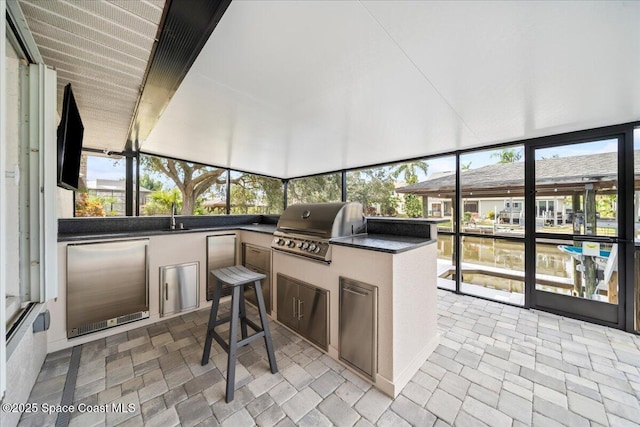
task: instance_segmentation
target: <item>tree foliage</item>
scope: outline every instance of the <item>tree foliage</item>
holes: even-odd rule
[[[420,170],[426,175],[428,171],[428,166],[427,162],[423,161],[414,161],[400,164],[396,166],[392,173],[393,178],[397,178],[402,175],[405,183],[410,184],[417,183],[417,171]]]
[[[395,192],[395,180],[392,175],[392,171],[390,167],[380,167],[378,168],[353,171],[347,174],[347,180],[348,196],[350,201],[360,202],[363,206],[365,210],[365,214],[371,216],[396,216],[397,212],[398,198]]]
[[[414,194],[404,194],[404,210],[408,217],[413,218],[418,218],[423,217],[423,207],[421,197]],[[418,182],[417,176],[413,175],[405,182],[408,184],[414,184]]]
[[[152,177],[149,173],[144,173],[140,178],[140,187],[152,191],[161,191],[163,187],[163,184],[161,180],[157,180]]]
[[[214,186],[223,187],[226,183],[226,170],[183,161],[152,156],[143,156],[140,161],[148,170],[164,175],[172,181],[180,192],[182,201],[179,211],[181,215],[192,215],[196,213],[197,202],[200,196],[207,192],[211,192]]]
[[[75,204],[75,217],[102,217],[106,216],[101,200],[97,197],[88,195],[87,192],[76,192],[77,198]]]
[[[334,174],[322,175],[290,180],[288,184],[288,204],[303,203],[335,202],[341,200],[341,174],[336,173]]]
[[[282,212],[283,206],[283,186],[281,180],[250,174],[242,174],[234,183],[231,187],[231,213],[238,214],[277,214]]]
[[[414,161],[397,165],[391,173],[391,176],[396,179],[400,176],[403,176],[404,182],[409,185],[414,184],[418,182],[418,171],[422,171],[426,175],[428,172],[428,163],[424,161]],[[423,216],[423,207],[421,198],[413,194],[404,194],[404,210],[407,216],[411,218],[418,218]]]
[[[498,152],[494,153],[490,156],[493,158],[498,158],[498,164],[510,163],[514,163],[520,161],[523,157],[523,153],[521,149],[509,148],[505,148]]]
[[[182,202],[182,197],[180,191],[175,188],[171,190],[159,191],[152,192],[149,200],[148,200],[144,207],[144,215],[170,215],[171,213],[172,204],[175,203],[177,212],[181,210]]]

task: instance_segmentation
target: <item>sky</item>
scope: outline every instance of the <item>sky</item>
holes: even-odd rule
[[[117,180],[124,179],[126,174],[125,163],[125,159],[116,160],[109,158],[89,155],[87,162],[87,181],[92,181],[98,179],[104,179]]]

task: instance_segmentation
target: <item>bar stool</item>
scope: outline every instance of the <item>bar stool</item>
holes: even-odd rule
[[[235,383],[235,371],[238,348],[245,346],[257,339],[264,338],[272,375],[278,372],[268,322],[260,281],[267,276],[252,271],[240,265],[210,271],[217,279],[213,297],[201,365],[206,365],[209,361],[212,338],[228,353],[226,395],[225,399],[228,404],[234,399]],[[246,317],[244,290],[245,285],[254,286],[262,328]],[[222,291],[224,285],[232,286],[231,316],[217,320],[218,309]],[[228,343],[215,331],[215,327],[230,322]],[[240,322],[242,339],[238,341],[237,332],[238,322]],[[257,332],[248,337],[247,330],[247,325]]]

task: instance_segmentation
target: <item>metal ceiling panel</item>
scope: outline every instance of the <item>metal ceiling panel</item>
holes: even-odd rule
[[[640,118],[640,2],[601,1],[587,2],[472,2],[378,1],[243,1],[233,2],[147,140],[142,143],[142,150],[285,178],[449,152],[455,150],[634,121]]]
[[[110,34],[118,34],[120,39],[139,46],[151,45],[156,33],[149,27],[150,23],[120,9],[124,13],[118,13],[116,5],[99,1],[80,1],[71,3],[61,0],[44,1],[32,0],[21,0],[21,4],[29,4],[40,11],[41,15],[34,15],[35,18],[46,22],[46,18],[53,14],[67,19],[70,27],[64,29],[70,30],[78,23],[103,33]],[[109,4],[108,8],[104,7]]]
[[[162,16],[164,1],[145,2],[131,1],[76,1],[54,0],[50,1],[18,0],[45,63],[58,70],[58,99],[61,106],[64,85],[71,82],[85,128],[83,145],[88,148],[118,152],[123,150],[151,52]]]
[[[61,16],[52,14],[46,15],[42,10],[27,4],[21,3],[21,7],[25,14],[29,14],[29,27],[32,32],[50,36],[55,38],[61,32],[65,32],[71,37],[75,36],[81,39],[94,42],[100,45],[145,61],[148,59],[149,51],[146,46],[142,47],[131,43],[120,38],[117,33],[107,34],[98,31],[81,23],[72,23],[69,19]],[[67,29],[73,24],[73,32]],[[46,22],[40,19],[45,18]]]
[[[139,17],[157,25],[157,23],[161,20],[164,4],[164,0],[156,2],[157,4],[151,2],[139,0],[140,1],[122,0],[107,0],[111,3],[138,16]]]
[[[77,58],[78,63],[89,64],[89,66],[97,66],[109,70],[116,69],[132,78],[137,78],[146,69],[146,63],[137,60],[133,60],[129,57],[124,57],[116,52],[112,52],[106,49],[88,50],[78,46],[61,42],[57,40],[34,33],[34,38],[38,45],[45,46],[47,50],[52,51],[62,52],[69,57]]]
[[[137,106],[128,140],[137,142],[146,138],[154,126],[208,39],[230,4],[231,0],[192,0],[188,1],[172,1],[168,3],[162,30],[159,36],[157,46],[147,72],[144,88]]]
[[[49,26],[38,21],[32,21],[31,31],[35,36],[43,38],[40,44],[51,46],[52,41],[65,45],[68,48],[89,53],[93,55],[105,57],[136,68],[145,68],[147,63],[147,57],[142,57],[145,51],[135,52],[137,55],[122,51],[106,45],[75,34],[63,30],[56,27]],[[148,58],[148,51],[146,55]]]

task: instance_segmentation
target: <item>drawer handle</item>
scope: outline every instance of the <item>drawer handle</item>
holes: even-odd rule
[[[344,291],[353,294],[365,297],[369,295],[366,293],[362,293],[349,288],[343,288]]]
[[[167,300],[169,299],[168,297],[168,283],[165,283],[165,300],[169,301]]]

